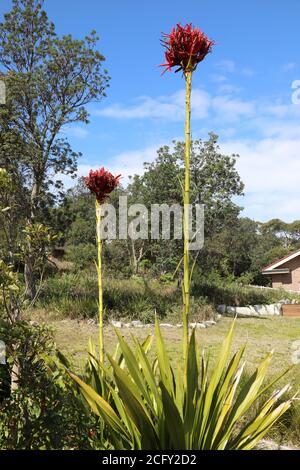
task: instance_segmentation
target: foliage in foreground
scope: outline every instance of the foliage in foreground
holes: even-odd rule
[[[282,375],[266,386],[263,385],[273,353],[269,353],[246,382],[240,387],[245,364],[241,362],[245,347],[241,349],[229,360],[232,342],[234,323],[222,346],[219,357],[210,376],[208,372],[209,362],[203,355],[200,361],[194,330],[189,343],[187,367],[184,371],[181,364],[176,371],[171,365],[158,324],[156,323],[157,352],[154,362],[150,362],[145,346],[140,344],[134,337],[135,351],[118,335],[121,354],[119,361],[108,355],[110,366],[106,367],[98,362],[94,356],[90,355],[91,378],[88,385],[78,375],[70,374],[79,387],[82,395],[94,413],[102,418],[106,426],[106,447],[115,449],[180,450],[251,450],[260,441],[282,414],[291,407],[292,398],[279,403],[279,399],[290,389],[289,385],[272,393],[249,420],[246,415],[255,403]]]
[[[41,326],[32,326],[25,322],[18,322],[13,325],[1,320],[0,325],[0,339],[6,343],[7,365],[0,365],[0,449],[4,450],[71,449],[90,449],[93,445],[90,433],[94,426],[94,420],[90,419],[76,397],[66,374],[55,360],[54,351],[54,344],[49,329]],[[16,390],[11,391],[10,386],[12,365],[17,360],[19,365],[18,386]]]

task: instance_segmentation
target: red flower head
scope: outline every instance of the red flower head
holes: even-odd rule
[[[161,65],[167,68],[165,71],[169,70],[173,67],[180,67],[175,71],[183,70],[184,72],[196,70],[195,69],[198,63],[202,61],[210,51],[215,42],[209,39],[199,28],[193,28],[192,23],[190,23],[183,27],[179,24],[177,24],[176,28],[173,28],[170,34],[163,33],[162,45],[167,49],[165,53],[166,63]]]
[[[84,182],[90,191],[95,194],[98,202],[103,203],[107,197],[119,184],[119,180],[121,175],[114,176],[108,171],[103,168],[95,171],[91,170],[88,176],[84,178]]]

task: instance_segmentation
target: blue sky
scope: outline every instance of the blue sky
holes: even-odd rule
[[[78,125],[65,129],[75,150],[82,151],[83,156],[79,163],[79,174],[85,174],[89,168],[104,165],[116,172],[124,175],[124,183],[128,174],[141,173],[143,162],[155,159],[156,149],[163,144],[170,144],[173,139],[183,139],[184,95],[184,82],[180,74],[167,73],[162,76],[158,65],[163,62],[163,51],[159,41],[161,31],[168,32],[176,22],[192,22],[217,42],[212,53],[199,66],[194,76],[193,93],[192,131],[193,138],[206,138],[208,131],[215,131],[220,137],[220,147],[226,153],[240,154],[237,167],[245,184],[245,196],[237,201],[245,208],[243,215],[263,221],[276,217],[286,220],[300,219],[300,105],[292,103],[292,82],[300,79],[299,51],[300,47],[300,1],[262,0],[212,0],[208,3],[197,0],[139,0],[45,0],[45,8],[60,34],[72,34],[76,37],[82,37],[94,28],[100,36],[99,49],[107,59],[105,64],[112,78],[107,98],[101,102],[90,106],[91,122],[88,126]],[[0,15],[11,8],[11,0],[1,0]]]

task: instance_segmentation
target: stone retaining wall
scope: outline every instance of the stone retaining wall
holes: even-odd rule
[[[282,315],[282,303],[275,303],[277,304],[263,305],[256,305],[244,307],[236,307],[232,306],[220,305],[217,307],[217,311],[221,314],[227,316],[249,317],[274,316],[278,316]]]
[[[154,324],[152,323],[143,324],[140,320],[135,320],[128,323],[124,323],[120,321],[112,320],[111,319],[110,324],[115,328],[154,328]],[[189,328],[194,329],[203,329],[211,327],[217,324],[215,320],[205,320],[207,321],[189,323]],[[167,323],[160,323],[160,327],[163,328],[182,328],[182,323],[175,324]],[[220,316],[219,316],[215,319],[218,320]]]

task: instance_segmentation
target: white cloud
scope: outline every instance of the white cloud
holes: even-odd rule
[[[243,101],[239,99],[232,98],[229,96],[217,96],[212,99],[212,107],[218,116],[219,116],[223,119],[234,121],[239,119],[244,116],[250,116],[254,115],[255,111],[255,103],[248,101]]]
[[[143,119],[147,118],[156,119],[162,119],[170,121],[183,121],[185,114],[185,90],[180,90],[169,96],[154,98],[148,97],[140,97],[137,105],[126,107],[121,104],[114,104],[106,108],[94,112],[95,115],[108,117],[118,119]],[[196,87],[192,93],[192,107],[193,119],[197,120],[207,118],[210,112],[216,117],[232,121],[239,119],[242,116],[250,116],[254,114],[255,107],[255,103],[234,98],[227,94],[213,97],[205,91]]]
[[[235,129],[229,127],[223,129],[220,135],[228,140],[220,142],[221,151],[225,154],[240,154],[236,166],[242,180],[245,184],[245,198],[238,198],[237,202],[245,208],[243,215],[257,220],[264,221],[274,218],[280,218],[287,221],[300,219],[300,188],[299,184],[300,164],[300,134],[289,137],[282,134],[275,135],[275,127],[272,132],[272,137],[265,137],[259,140],[247,139],[233,139]],[[125,151],[110,158],[109,168],[112,173],[122,175],[122,185],[127,186],[130,175],[143,174],[143,163],[152,162],[156,158],[157,150],[164,142],[159,142],[154,146],[150,146],[139,150]],[[78,177],[88,174],[89,170],[98,168],[102,162],[97,165],[78,164]],[[69,177],[62,176],[66,189],[73,186],[77,183]]]
[[[113,173],[122,175],[122,184],[125,185],[129,182],[129,176],[132,176],[136,174],[142,174],[144,170],[143,164],[146,162],[152,162],[156,157],[157,153],[156,153],[161,144],[159,142],[157,145],[139,150],[129,151],[123,152],[114,156],[110,160],[110,171]]]
[[[233,95],[238,89],[229,83],[220,80],[217,94],[213,95],[200,88],[193,88],[192,111],[198,130],[205,128],[205,133],[214,128],[223,139],[221,149],[225,154],[238,153],[240,157],[237,162],[237,168],[245,185],[245,199],[239,199],[239,203],[246,208],[243,214],[262,221],[277,217],[288,221],[300,218],[300,187],[299,183],[300,167],[300,107],[289,102],[265,100],[261,101],[245,100]],[[136,102],[128,106],[121,103],[117,103],[96,112],[97,115],[120,119],[156,119],[183,123],[185,112],[185,93],[183,89],[168,96],[151,97],[147,96],[140,97]],[[157,149],[166,142],[155,142],[155,145],[139,150],[127,150],[110,158],[109,169],[116,174],[122,173],[124,186],[128,183],[128,175],[142,174],[144,161],[152,162],[155,158]],[[87,174],[90,168],[86,165],[79,165],[79,175]],[[225,61],[224,67],[228,70],[235,66],[232,61]],[[249,138],[235,137],[241,135],[240,131],[246,131]]]
[[[228,80],[228,77],[224,76],[226,75],[216,74],[211,74],[210,76],[213,81],[219,83],[220,83],[224,82]]]
[[[216,64],[218,68],[224,72],[232,73],[234,72],[236,68],[235,63],[234,61],[226,59],[220,61]]]
[[[261,120],[257,120],[256,125],[260,126],[262,134],[267,137],[278,137],[286,139],[295,139],[299,138],[300,134],[300,122],[296,120],[286,119],[288,120],[276,120],[265,119]]]
[[[249,77],[253,76],[255,72],[252,68],[248,67],[238,67],[234,61],[232,60],[225,59],[220,61],[216,64],[217,68],[222,71],[221,72],[230,74],[234,73]]]
[[[293,118],[300,118],[300,105],[294,104],[291,102],[287,104],[285,103],[279,102],[272,104],[266,104],[264,108],[264,113],[272,115],[277,118],[286,118],[284,117]],[[292,99],[292,88],[291,90],[291,101]]]
[[[246,199],[240,203],[246,207],[245,214],[257,219],[266,220],[273,218],[282,218],[287,220],[300,219],[300,188],[299,184],[300,164],[300,138],[299,135],[297,139],[278,137],[268,138],[257,141],[249,140],[233,140],[222,143],[221,146],[222,151],[227,154],[236,153],[241,155],[237,162],[237,169],[245,185]]]
[[[158,143],[156,146],[148,147],[140,150],[126,151],[111,157],[109,163],[109,171],[116,175],[121,174],[121,179],[122,185],[126,186],[129,181],[129,176],[143,173],[143,164],[146,162],[152,162],[156,157],[158,148],[162,145],[162,143]],[[77,173],[77,179],[73,179],[67,175],[60,175],[58,179],[62,180],[66,189],[70,188],[76,185],[77,181],[80,177],[88,175],[90,169],[95,170],[102,166],[106,167],[107,165],[100,161],[99,164],[80,164],[79,162]]]
[[[253,69],[246,67],[244,69],[243,67],[240,71],[241,74],[248,77],[252,77],[255,73]]]
[[[92,112],[94,115],[114,118],[119,119],[142,119],[146,118],[161,119],[166,119],[172,121],[179,121],[183,119],[185,112],[185,94],[184,90],[180,90],[169,96],[165,96],[154,98],[147,96],[140,97],[137,104],[132,106],[127,107],[122,104],[117,103],[103,109]],[[194,117],[200,119],[207,116],[208,109],[210,102],[209,94],[205,91],[200,89],[194,89],[193,92],[192,108],[195,113]]]
[[[282,68],[284,71],[288,71],[293,70],[296,66],[297,65],[293,62],[288,63],[284,64]]]
[[[89,135],[89,131],[88,130],[83,128],[84,127],[77,126],[73,125],[75,126],[69,126],[64,129],[63,133],[71,137],[74,137],[80,139],[84,139]]]
[[[218,89],[219,93],[224,94],[234,94],[239,93],[242,89],[242,88],[235,85],[233,85],[228,83],[224,83],[220,85]]]

